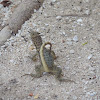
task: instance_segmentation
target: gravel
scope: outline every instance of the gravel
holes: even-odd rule
[[[0,47],[0,99],[3,100],[33,100],[35,96],[37,96],[37,100],[99,100],[100,98],[100,43],[98,40],[100,29],[100,16],[98,12],[100,8],[100,3],[96,0],[83,0],[82,2],[74,0],[55,0],[45,0],[45,1],[42,7],[35,13],[32,16],[29,20],[24,23],[16,36],[11,36],[11,38],[7,40],[4,45]],[[44,74],[42,77],[33,79],[32,77],[28,76],[23,76],[24,74],[31,73],[35,74],[35,66],[40,64],[39,61],[35,62],[34,62],[27,56],[31,56],[35,54],[36,52],[35,48],[30,38],[29,32],[30,28],[31,30],[40,32],[42,37],[43,37],[43,42],[48,41],[52,42],[52,48],[55,52],[58,57],[55,61],[55,64],[61,68],[63,72],[62,74],[64,79],[65,78],[70,79],[75,81],[77,83],[71,83],[69,82],[65,83],[61,83],[55,79],[54,75]],[[11,5],[7,8],[0,7],[0,14],[2,14],[0,21],[1,25],[6,25],[5,20],[6,18],[7,22],[9,18],[12,11],[11,10],[14,6],[12,5]],[[16,7],[18,3],[19,4],[21,0],[14,0],[14,4]],[[71,15],[69,16],[64,16],[59,20],[56,19],[57,16],[61,16],[62,15]],[[86,16],[86,13],[85,13],[88,9],[93,13],[89,13],[91,14]],[[10,15],[5,18],[5,14]],[[34,49],[29,49],[32,45]],[[33,96],[29,96],[32,92]],[[13,83],[12,80],[16,80]],[[53,2],[55,3],[50,3]]]

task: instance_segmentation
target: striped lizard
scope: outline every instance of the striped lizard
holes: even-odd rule
[[[51,74],[55,75],[55,78],[60,81],[65,81],[66,82],[70,81],[71,82],[75,82],[73,81],[68,79],[64,79],[60,78],[62,77],[62,69],[58,67],[54,64],[54,59],[56,58],[55,53],[51,50],[52,44],[50,42],[42,43],[42,39],[41,38],[40,33],[36,32],[31,32],[31,39],[35,46],[38,53],[37,53],[39,56],[41,64],[36,66],[35,67],[36,74],[30,73],[32,74],[26,74],[24,75],[29,75],[35,78],[38,78],[42,76],[43,72],[47,72]],[[48,49],[47,50],[46,45],[50,45],[50,48]],[[36,55],[32,58],[34,59],[34,58]]]

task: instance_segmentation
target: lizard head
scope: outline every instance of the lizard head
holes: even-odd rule
[[[38,51],[39,51],[42,44],[42,40],[41,36],[39,32],[37,32],[30,30],[30,33],[31,39],[35,46],[37,50]]]
[[[41,35],[40,34],[39,32],[31,31],[30,30],[30,35],[32,39],[37,37]]]

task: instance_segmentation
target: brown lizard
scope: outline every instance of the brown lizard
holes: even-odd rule
[[[62,74],[62,69],[58,67],[54,64],[54,60],[56,57],[55,58],[55,53],[51,50],[52,44],[50,42],[42,43],[42,40],[40,35],[38,34],[40,33],[35,32],[31,32],[31,37],[32,41],[36,47],[36,49],[40,58],[40,60],[41,64],[35,67],[36,74],[24,74],[26,75],[30,75],[35,78],[41,77],[43,73],[43,72],[47,72],[51,74],[55,75],[55,78],[60,81],[65,81],[66,82],[71,81],[69,82],[74,82],[74,81],[67,79],[63,79],[61,78]],[[50,49],[48,49],[44,46],[49,45],[50,45]]]

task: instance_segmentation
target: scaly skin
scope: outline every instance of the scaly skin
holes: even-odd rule
[[[67,79],[63,79],[61,78],[62,74],[62,69],[58,67],[54,64],[54,59],[52,54],[51,51],[52,44],[49,42],[47,42],[43,44],[42,45],[40,49],[40,56],[42,64],[42,68],[43,66],[42,71],[51,73],[51,74],[55,75],[55,78],[61,82],[63,81],[64,82],[74,82],[74,81]],[[50,46],[50,50],[45,49],[45,46],[49,44]]]
[[[51,48],[52,44],[49,42],[47,42],[43,44],[40,49],[40,56],[42,64],[43,67],[45,72],[51,72],[52,69],[54,64],[54,60],[53,56],[51,52]],[[50,46],[50,50],[46,49],[45,46],[49,44]]]
[[[32,31],[30,33],[31,39],[36,48],[37,52],[39,53],[41,45],[42,45],[42,39],[40,35],[40,33]]]
[[[32,60],[35,61],[36,61],[37,58],[35,57],[38,55],[40,59],[39,50],[40,52],[40,48],[42,44],[42,39],[40,35],[40,33],[32,31],[30,33],[31,39],[36,48],[36,52],[37,51],[35,55],[33,55]]]
[[[36,48],[37,53],[32,57],[32,60],[35,61],[36,59],[37,54],[38,55],[40,59],[40,53],[39,53],[42,43],[42,39],[40,35],[40,33],[32,31],[30,33],[31,39]],[[57,58],[54,52],[55,51],[51,51],[54,59],[56,59]],[[46,48],[45,47],[45,49],[46,49]],[[40,62],[41,62],[41,61],[40,60]]]
[[[61,78],[62,74],[62,72],[61,68],[57,67],[54,63],[54,59],[56,58],[55,53],[51,50],[52,44],[49,42],[43,43],[42,45],[42,40],[40,35],[39,34],[41,33],[35,32],[31,32],[31,37],[32,41],[36,47],[36,49],[40,58],[40,60],[41,64],[37,66],[35,66],[35,68],[36,74],[26,74],[24,75],[29,75],[35,78],[38,78],[42,76],[43,74],[43,72],[49,72],[51,74],[55,75],[55,78],[60,81],[62,82],[62,81],[66,82],[70,81],[68,82],[74,82],[74,81],[67,79],[63,79]],[[44,46],[49,45],[50,45],[50,49],[48,49]],[[36,55],[33,57],[34,58]]]

